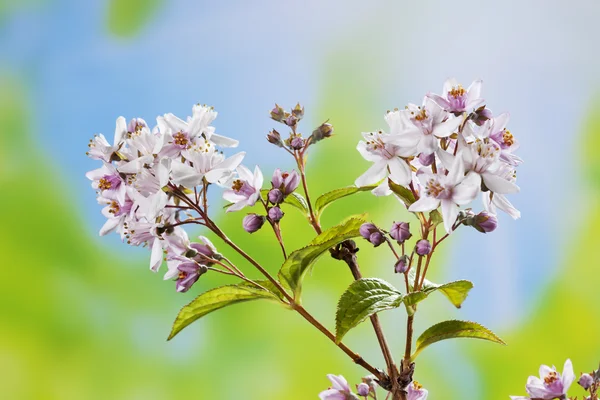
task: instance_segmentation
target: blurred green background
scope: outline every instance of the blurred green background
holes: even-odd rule
[[[600,323],[597,318],[600,208],[600,115],[597,111],[600,57],[595,51],[600,28],[596,21],[600,6],[597,2],[509,1],[497,6],[474,1],[411,3],[395,1],[218,2],[121,0],[117,1],[0,1],[0,197],[2,273],[0,284],[0,397],[4,399],[314,399],[328,384],[326,373],[342,374],[355,384],[364,373],[299,317],[271,303],[253,302],[225,309],[194,324],[169,343],[165,340],[178,309],[202,291],[228,280],[207,275],[187,294],[174,293],[174,285],[147,270],[148,252],[120,244],[118,237],[97,238],[103,220],[84,173],[97,166],[84,156],[88,139],[99,131],[111,137],[116,116],[152,118],[166,112],[187,116],[193,103],[210,103],[221,113],[215,124],[220,133],[240,139],[249,165],[259,164],[267,176],[277,167],[293,168],[292,162],[263,139],[273,124],[267,113],[275,101],[290,108],[298,100],[306,106],[305,133],[329,117],[337,133],[312,153],[308,172],[312,195],[350,184],[369,166],[354,149],[362,131],[384,128],[384,110],[419,101],[426,91],[439,92],[446,77],[455,76],[467,86],[475,78],[484,78],[484,97],[495,112],[511,111],[511,130],[523,144],[519,153],[526,161],[518,173],[522,193],[512,198],[524,217],[516,222],[502,216],[500,229],[489,235],[460,230],[447,242],[430,271],[436,281],[468,278],[476,285],[461,311],[453,309],[441,296],[434,296],[421,306],[416,322],[418,332],[441,319],[458,318],[480,321],[506,339],[506,347],[475,341],[446,342],[432,347],[419,358],[417,379],[429,389],[431,399],[504,399],[524,392],[525,380],[543,363],[561,365],[569,356],[577,372],[592,370],[600,359]],[[332,329],[336,300],[352,279],[344,265],[324,258],[305,283],[304,304]],[[350,214],[369,212],[374,221],[385,225],[408,217],[394,199],[376,199],[366,192],[328,208],[323,220],[328,227]],[[266,229],[250,237],[240,229],[241,213],[221,219],[226,232],[275,273],[281,262],[279,251]],[[397,282],[388,253],[361,246],[362,274]],[[344,341],[373,364],[383,365],[374,336],[366,323],[350,333]],[[282,224],[289,249],[300,247],[312,238],[312,232],[291,209]],[[404,311],[398,310],[381,314],[388,337],[399,359],[404,338]]]

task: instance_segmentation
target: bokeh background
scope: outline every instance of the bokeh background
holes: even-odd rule
[[[419,358],[417,379],[430,389],[431,399],[506,399],[509,394],[523,394],[527,376],[536,373],[540,363],[561,365],[570,356],[577,372],[592,370],[600,359],[600,321],[598,317],[600,196],[600,58],[598,51],[600,3],[593,1],[416,2],[394,1],[263,1],[122,0],[104,1],[42,0],[0,1],[0,260],[0,397],[4,399],[314,399],[328,384],[326,373],[342,374],[356,383],[363,372],[301,318],[272,304],[249,303],[222,310],[194,324],[170,343],[165,340],[177,311],[199,292],[227,280],[204,277],[188,294],[176,294],[173,284],[148,271],[148,252],[122,245],[117,237],[96,237],[103,220],[84,172],[97,167],[84,156],[89,138],[100,131],[112,137],[116,116],[141,117],[149,121],[168,111],[186,117],[194,103],[209,103],[219,111],[216,127],[220,133],[240,139],[249,165],[259,164],[268,176],[275,167],[293,168],[292,160],[264,140],[265,133],[276,124],[267,117],[274,101],[291,108],[298,100],[306,106],[305,132],[329,117],[337,133],[311,154],[309,173],[313,195],[349,184],[369,166],[354,149],[362,131],[385,128],[384,110],[419,101],[426,91],[440,92],[445,78],[456,76],[465,86],[478,77],[484,79],[484,96],[494,112],[511,111],[510,129],[522,143],[519,153],[527,162],[519,169],[520,194],[511,198],[524,216],[516,222],[502,215],[500,229],[487,236],[465,230],[457,232],[443,248],[431,270],[432,280],[471,279],[476,285],[462,309],[456,310],[439,295],[422,304],[417,320],[417,331],[443,319],[458,318],[480,321],[506,339],[507,347],[459,340],[434,345]],[[304,304],[332,328],[336,300],[352,279],[343,264],[323,259],[305,285]],[[328,208],[324,221],[329,227],[349,213],[369,212],[374,221],[385,225],[408,217],[394,199],[376,199],[365,193]],[[221,219],[226,231],[274,272],[282,261],[268,231],[249,236],[241,231],[241,214]],[[365,324],[348,334],[346,342],[372,363],[383,365],[372,330]],[[396,282],[389,255],[361,247],[363,274]],[[404,311],[382,313],[383,324],[399,359],[404,338]],[[313,235],[291,209],[283,225],[290,248],[302,246]]]

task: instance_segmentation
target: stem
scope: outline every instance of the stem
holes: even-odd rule
[[[281,248],[284,258],[284,260],[287,259],[287,254],[283,241],[279,224],[280,223],[272,221],[268,216],[268,212],[269,210],[268,205],[265,201],[261,195],[260,199],[261,203],[262,203],[267,214],[267,219],[270,225],[271,225],[274,232],[277,240]]]
[[[309,209],[311,223],[317,234],[321,234],[322,230],[315,216],[310,198],[306,176],[305,172],[305,168],[304,161],[299,157],[305,157],[302,155],[299,156],[295,155],[298,167],[300,170],[302,183]]]

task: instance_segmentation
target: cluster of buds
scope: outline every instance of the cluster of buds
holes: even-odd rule
[[[267,136],[267,140],[271,143],[279,147],[285,148],[287,151],[303,153],[309,146],[329,137],[333,134],[333,126],[326,121],[316,128],[308,138],[304,138],[297,130],[297,125],[304,115],[304,107],[298,103],[294,108],[289,111],[285,111],[282,107],[276,104],[270,113],[272,119],[285,125],[291,129],[289,137],[284,140],[276,129],[271,130]]]
[[[427,94],[420,106],[411,103],[402,110],[388,111],[385,117],[391,132],[378,131],[363,133],[364,140],[356,147],[362,156],[374,164],[354,182],[358,186],[378,185],[372,192],[379,196],[391,194],[390,182],[404,187],[412,192],[416,201],[409,205],[409,211],[417,213],[441,209],[444,225],[448,234],[454,230],[461,207],[470,204],[478,195],[482,196],[485,211],[472,221],[471,225],[482,232],[491,232],[497,225],[496,213],[499,208],[515,219],[521,216],[505,196],[518,192],[520,188],[515,184],[517,168],[523,161],[513,153],[519,148],[518,141],[506,127],[509,117],[507,113],[494,116],[481,97],[481,81],[476,81],[466,90],[452,78],[445,83],[442,95]]]
[[[271,180],[272,187],[268,192],[266,196],[266,200],[262,200],[265,207],[266,216],[253,213],[247,215],[243,221],[243,229],[250,233],[253,233],[259,230],[267,220],[272,224],[277,224],[283,218],[284,214],[280,207],[287,197],[295,191],[299,184],[300,180],[300,176],[297,171],[283,172],[279,169],[276,169]],[[236,207],[232,210],[235,205],[240,203],[235,203],[236,199],[240,201],[244,201],[242,197],[236,198],[232,195],[226,193],[232,193],[226,191],[224,197],[234,203],[228,209],[228,211],[233,211],[241,209],[243,207]],[[262,179],[261,177],[260,186],[255,190],[259,194],[262,186]],[[241,181],[241,185],[252,185],[247,181]]]

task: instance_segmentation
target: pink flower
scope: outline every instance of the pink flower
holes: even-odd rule
[[[555,367],[551,368],[545,365],[541,365],[539,372],[540,377],[530,376],[527,381],[526,388],[529,397],[519,396],[511,396],[512,400],[538,399],[543,400],[560,399],[564,399],[569,388],[575,379],[572,363],[570,359],[567,359],[564,365],[562,375],[556,371]]]
[[[428,395],[428,391],[427,390],[423,388],[423,386],[416,381],[413,381],[408,385],[407,390],[408,394],[407,395],[407,400],[426,400]]]
[[[319,394],[319,398],[322,400],[350,400],[359,399],[356,395],[352,393],[347,381],[342,375],[337,376],[332,374],[328,374],[327,377],[331,381],[332,385],[330,389],[324,391]]]
[[[482,80],[475,80],[466,90],[459,84],[455,78],[450,78],[444,84],[442,96],[435,94],[428,94],[429,97],[445,110],[453,113],[472,112],[476,109],[484,105],[484,101],[481,97],[481,92]]]

